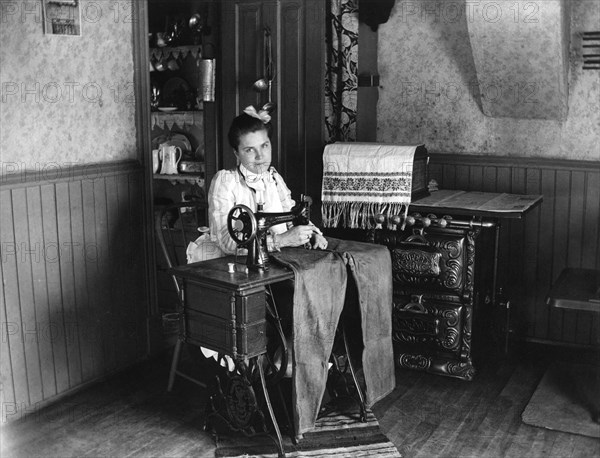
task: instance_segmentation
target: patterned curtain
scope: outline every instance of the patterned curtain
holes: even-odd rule
[[[356,119],[358,76],[358,29],[359,25],[358,10],[358,0],[328,0],[327,54],[325,90],[325,118],[328,144],[337,141],[356,141]]]

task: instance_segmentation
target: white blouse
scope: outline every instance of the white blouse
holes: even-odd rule
[[[234,254],[236,250],[236,244],[229,234],[227,227],[227,216],[234,205],[239,204],[245,205],[256,212],[258,203],[263,200],[264,207],[265,212],[290,211],[296,202],[291,198],[291,192],[278,172],[271,166],[262,178],[241,166],[232,170],[220,170],[214,177],[211,183],[208,195],[209,211],[209,222],[211,237],[213,241],[217,242],[222,251],[226,254]],[[270,228],[270,233],[283,233],[288,227],[284,224]],[[272,250],[272,238],[269,233],[267,237],[267,247]]]

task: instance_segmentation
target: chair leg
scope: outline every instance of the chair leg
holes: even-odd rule
[[[167,390],[169,392],[171,391],[173,386],[178,365],[181,354],[181,350],[184,342],[180,339],[178,339],[175,346],[169,375]]]

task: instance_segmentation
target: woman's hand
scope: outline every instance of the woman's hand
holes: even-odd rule
[[[301,246],[309,242],[311,238],[315,232],[316,227],[311,225],[298,225],[300,226],[295,226],[283,233],[277,235],[278,242],[281,247],[294,247]]]
[[[309,244],[308,246],[313,249],[326,249],[328,243],[319,228],[311,223],[308,225],[301,225],[293,227],[284,233],[276,235],[280,247],[295,247],[302,246]]]
[[[314,249],[326,249],[328,244],[328,243],[324,236],[320,233],[314,233],[311,239],[311,248]]]

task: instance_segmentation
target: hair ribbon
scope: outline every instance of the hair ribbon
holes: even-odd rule
[[[242,111],[246,114],[253,117],[258,119],[264,123],[265,124],[266,124],[271,121],[271,117],[266,110],[262,110],[257,111],[253,105],[247,107]]]

